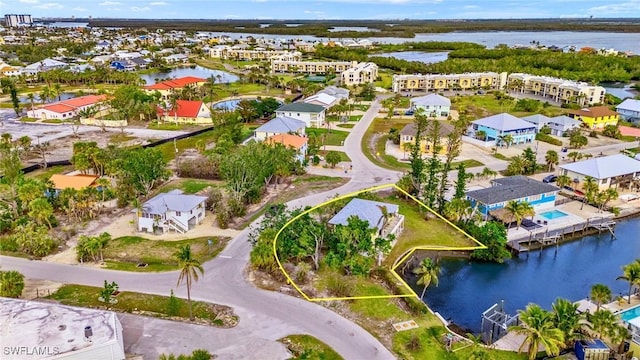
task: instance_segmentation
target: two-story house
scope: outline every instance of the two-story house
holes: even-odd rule
[[[305,136],[305,131],[306,125],[304,121],[284,116],[278,116],[257,128],[254,132],[253,140],[258,141],[262,141],[271,136],[281,134],[292,134],[300,136]]]
[[[399,206],[395,204],[381,202],[356,198],[355,197],[332,218],[327,223],[334,225],[346,225],[350,217],[354,216],[368,222],[369,229],[376,229],[375,236],[387,237],[389,235],[399,236],[404,227],[404,215],[399,214]]]
[[[151,233],[164,232],[171,230],[181,233],[185,233],[192,229],[205,218],[205,202],[208,197],[193,195],[186,195],[180,190],[175,189],[166,193],[162,193],[144,203],[141,210],[135,210],[138,222],[138,231]]]
[[[171,122],[189,124],[212,124],[211,112],[202,101],[180,100],[176,100],[175,109],[171,108],[171,104],[167,104],[168,108],[158,107],[157,114],[160,118],[167,122]]]
[[[415,145],[416,128],[414,123],[408,123],[400,132],[400,148],[406,152],[410,152],[411,146]],[[439,153],[442,154],[446,154],[449,150],[446,145],[446,137],[453,132],[454,128],[452,125],[443,121],[439,121],[440,125],[439,130],[439,135],[441,139],[440,143],[441,147]],[[428,141],[427,136],[428,130],[421,135],[420,144],[420,148],[421,152],[430,153],[432,152],[432,143]]]
[[[430,94],[423,96],[410,99],[411,106],[411,110],[416,111],[422,110],[427,116],[432,117],[448,117],[450,113],[451,107],[451,103],[450,99],[440,95],[436,94]]]
[[[617,125],[619,119],[619,115],[617,112],[610,109],[606,106],[597,106],[575,110],[569,110],[567,115],[572,118],[579,120],[587,127],[591,129],[602,129],[609,125]]]
[[[264,143],[272,145],[280,144],[286,147],[295,151],[295,157],[298,162],[303,163],[305,159],[307,153],[308,143],[308,138],[300,136],[290,134],[286,133],[281,134],[273,135],[265,139]]]
[[[640,100],[632,99],[626,99],[620,104],[616,108],[616,109],[622,119],[629,122],[640,122]]]
[[[295,103],[285,104],[276,110],[276,116],[284,116],[303,121],[307,127],[319,128],[325,125],[325,108],[320,105],[299,102]]]
[[[473,121],[469,127],[467,132],[468,136],[472,137],[485,142],[485,144],[503,146],[505,136],[510,135],[512,140],[512,144],[522,144],[531,143],[535,140],[536,129],[535,125],[507,113],[502,113]]]
[[[528,117],[523,117],[522,120],[532,123],[536,126],[536,131],[539,132],[543,127],[547,126],[550,130],[550,134],[556,136],[561,136],[572,129],[579,128],[581,124],[581,122],[565,115],[555,116],[557,117],[550,118],[544,115],[538,114],[527,116]]]

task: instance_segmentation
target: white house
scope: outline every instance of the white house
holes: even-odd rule
[[[586,176],[590,176],[596,180],[600,189],[625,185],[632,181],[640,179],[640,161],[634,159],[622,154],[616,154],[616,155],[597,157],[582,161],[574,162],[560,165],[559,168],[560,175],[564,175],[568,176],[576,183],[581,184]]]
[[[208,197],[193,195],[186,195],[180,190],[174,190],[158,195],[143,204],[141,211],[135,210],[138,218],[138,231],[152,233],[158,231],[165,232],[172,230],[181,233],[185,233],[192,229],[204,219],[205,215],[205,202]]]
[[[640,100],[632,99],[626,99],[620,104],[616,108],[616,109],[622,119],[629,122],[640,122]]]
[[[313,104],[319,105],[324,107],[326,109],[330,108],[338,102],[338,99],[335,97],[325,93],[317,93],[303,100],[304,103]]]
[[[426,115],[433,117],[448,117],[450,113],[451,105],[451,100],[443,96],[436,94],[429,94],[424,96],[413,98],[410,100],[411,104],[411,109],[414,111],[423,110]]]
[[[552,118],[539,114],[536,114],[525,117],[521,119],[536,126],[536,132],[539,132],[545,125],[551,130],[551,135],[558,136],[563,136],[563,134],[573,129],[581,127],[581,122],[577,120],[564,115],[557,116]]]
[[[276,110],[276,116],[286,116],[303,121],[307,127],[321,128],[325,123],[325,109],[323,106],[314,104],[302,103],[295,103],[285,104]]]
[[[57,60],[47,58],[41,61],[25,66],[22,73],[29,75],[34,75],[38,73],[56,69],[63,69],[69,66],[68,64]]]
[[[65,120],[73,118],[75,116],[80,115],[80,112],[91,107],[95,107],[98,113],[107,109],[109,105],[106,103],[107,95],[88,95],[86,96],[78,97],[71,99],[59,101],[41,106],[28,111],[27,116],[32,118],[41,119],[56,119]]]

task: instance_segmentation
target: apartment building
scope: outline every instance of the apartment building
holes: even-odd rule
[[[274,57],[283,56],[287,58],[296,59],[297,61],[301,60],[302,54],[299,52],[294,52],[283,50],[269,50],[262,48],[255,48],[251,49],[243,47],[235,47],[223,45],[219,45],[211,48],[209,52],[210,57],[216,58],[248,61],[259,60],[268,60]]]
[[[271,73],[293,73],[316,74],[325,74],[331,72],[338,74],[349,69],[357,66],[359,62],[353,61],[354,62],[346,61],[300,61],[282,60],[278,58],[271,59]]]
[[[581,106],[585,106],[603,103],[606,90],[600,86],[591,85],[587,83],[546,76],[540,76],[523,73],[513,73],[508,75],[508,90],[537,95],[548,98],[553,101],[563,103],[576,103]]]
[[[5,21],[5,23],[7,27],[29,26],[33,23],[32,16],[28,14],[6,14],[4,15]]]
[[[392,88],[394,92],[413,91],[423,91],[468,90],[482,89],[489,90],[503,89],[507,82],[507,73],[483,72],[481,73],[443,74],[422,74],[394,75],[393,78]]]
[[[378,67],[376,64],[368,62],[369,63],[359,63],[354,67],[346,70],[341,73],[341,84],[348,86],[352,86],[369,83],[373,83],[377,79],[378,75]]]

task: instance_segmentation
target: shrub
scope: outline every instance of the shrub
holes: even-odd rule
[[[327,285],[328,291],[332,294],[337,297],[352,297],[355,290],[355,287],[351,280],[335,275],[332,275],[327,280]]]
[[[181,300],[176,297],[175,296],[173,290],[171,290],[167,305],[167,314],[170,316],[176,316],[179,314],[181,306],[182,305]]]
[[[407,350],[414,352],[420,351],[422,349],[422,345],[419,338],[416,334],[413,334],[409,340],[407,341],[406,346]]]
[[[598,138],[598,132],[596,130],[592,130],[591,132],[590,130],[589,137],[595,138]]]
[[[545,142],[553,145],[562,146],[562,141],[553,137],[550,135],[545,134],[541,133],[537,133],[535,138],[539,141]]]
[[[21,296],[24,288],[24,275],[16,271],[4,271],[0,273],[0,296],[8,297],[13,298],[17,298]]]
[[[220,178],[219,169],[219,162],[214,158],[202,156],[200,157],[179,162],[177,169],[177,175],[181,177],[216,180]]]

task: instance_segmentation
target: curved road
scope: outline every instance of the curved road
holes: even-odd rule
[[[319,305],[281,293],[257,289],[245,279],[245,272],[249,259],[250,245],[247,240],[248,228],[237,237],[214,259],[204,264],[205,274],[192,289],[192,298],[232,306],[241,320],[237,328],[219,331],[224,347],[215,349],[214,354],[226,354],[230,358],[265,358],[266,354],[286,357],[283,347],[273,341],[290,334],[309,334],[328,344],[346,359],[393,359],[394,355],[369,333],[354,323]],[[6,257],[0,257],[2,268],[19,270],[28,278],[52,280],[58,282],[98,286],[105,280],[118,282],[121,290],[167,295],[176,285],[177,273],[130,273]],[[292,201],[288,204],[294,207],[319,204],[337,194],[344,194],[381,184],[396,183],[400,173],[376,167],[362,154],[360,143],[364,133],[378,112],[380,105],[375,100],[370,108],[352,130],[345,142],[345,151],[352,160],[353,167],[352,178],[350,182],[336,189]],[[175,293],[180,296],[186,296],[186,289],[182,285]],[[229,337],[228,332],[238,335]],[[270,348],[270,352],[262,348]]]

